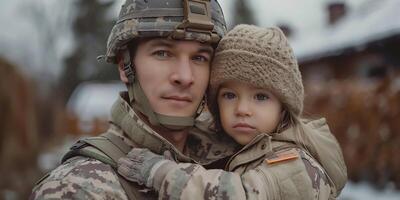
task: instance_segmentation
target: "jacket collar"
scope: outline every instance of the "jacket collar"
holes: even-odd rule
[[[165,151],[170,151],[175,156],[175,160],[183,162],[193,162],[203,164],[208,164],[214,161],[228,156],[233,154],[236,144],[226,140],[222,141],[216,138],[217,137],[216,133],[211,132],[197,126],[193,127],[189,132],[189,133],[185,148],[188,155],[186,155],[179,151],[174,145],[157,133],[157,132],[144,122],[128,103],[128,94],[125,92],[121,92],[118,99],[113,105],[111,112],[111,117],[110,122],[122,130],[124,134],[131,142],[143,148],[147,148],[155,153],[162,155]],[[205,126],[203,121],[199,121],[196,123]]]

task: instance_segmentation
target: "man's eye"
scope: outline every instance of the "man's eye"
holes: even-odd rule
[[[231,92],[226,92],[222,94],[222,97],[226,99],[233,99],[237,96],[233,93]]]
[[[156,51],[152,54],[160,58],[165,58],[169,56],[168,52],[164,50],[160,50]]]
[[[254,98],[259,101],[269,100],[267,99],[269,99],[268,95],[260,93],[258,94],[256,94]]]
[[[208,62],[209,60],[207,57],[198,55],[199,56],[194,56],[193,60],[201,62]]]

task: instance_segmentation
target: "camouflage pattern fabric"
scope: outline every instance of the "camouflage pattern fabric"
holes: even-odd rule
[[[197,124],[189,133],[185,152],[179,152],[173,145],[144,123],[131,108],[127,101],[128,95],[125,91],[115,103],[112,109],[111,123],[108,132],[114,134],[122,139],[127,144],[132,147],[139,147],[152,149],[155,152],[160,152],[168,149],[176,161],[190,161],[202,164],[207,164],[233,154],[236,145],[228,140],[222,141],[218,143],[219,140],[215,140],[216,134],[212,133],[208,130],[209,122],[207,120],[197,121]],[[94,159],[83,157],[75,157],[68,160],[54,170],[42,181],[33,189],[30,199],[128,199],[125,192],[118,180],[118,176],[110,166]],[[154,192],[149,189],[137,186],[136,190],[142,193],[147,199],[154,198]],[[213,139],[216,142],[212,143]]]
[[[175,31],[177,26],[182,23],[184,18],[183,1],[181,0],[153,0],[149,1],[143,0],[126,0],[125,4],[122,7],[118,19],[111,32],[108,39],[106,57],[107,62],[116,63],[116,56],[120,50],[124,50],[126,48],[126,44],[133,39],[147,37],[169,37],[171,33]],[[211,20],[214,25],[214,32],[221,38],[226,32],[226,25],[222,10],[219,4],[216,0],[211,0]],[[193,40],[201,42],[206,42],[212,40],[209,34],[202,33],[195,31],[191,32],[187,31],[183,39],[188,40]]]
[[[51,172],[51,174],[41,184],[36,187],[31,195],[30,199],[109,199],[128,199],[118,180],[118,177],[110,166],[96,160],[83,157],[76,157],[69,160]]]
[[[242,199],[302,199],[307,200],[314,199],[318,200],[335,199],[339,194],[347,179],[345,166],[340,148],[322,149],[316,145],[316,152],[321,151],[330,151],[337,158],[317,159],[319,154],[312,154],[291,142],[295,140],[291,137],[294,130],[291,128],[281,133],[280,139],[274,138],[270,139],[268,135],[259,135],[250,143],[233,155],[226,166],[226,171],[222,170],[207,170],[199,165],[187,163],[181,163],[167,169],[159,169],[167,172],[163,179],[158,181],[156,176],[154,182],[161,182],[161,188],[159,192],[159,199],[221,199],[225,200]],[[320,139],[313,141],[322,146],[326,145],[332,142],[337,143],[336,140],[332,141],[331,136],[322,138],[319,136],[326,136],[329,130],[324,119],[310,122],[304,125],[309,132]],[[339,166],[337,171],[325,170],[327,165]],[[331,180],[340,180],[340,185]]]

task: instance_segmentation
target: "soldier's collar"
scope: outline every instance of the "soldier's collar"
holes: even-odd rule
[[[182,153],[172,144],[167,140],[161,136],[154,130],[144,122],[132,108],[129,104],[127,92],[121,92],[118,99],[113,105],[111,112],[111,122],[115,124],[121,128],[128,137],[131,140],[135,143],[140,145],[140,147],[147,148],[154,152],[158,154],[163,154],[164,151],[171,151],[175,155],[177,160],[185,162],[197,162]]]

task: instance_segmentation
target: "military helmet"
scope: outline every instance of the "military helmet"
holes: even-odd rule
[[[105,57],[106,61],[117,64],[118,62],[123,61],[123,69],[128,79],[127,85],[129,96],[129,100],[132,106],[146,116],[152,125],[164,127],[171,130],[181,130],[193,126],[196,118],[202,110],[204,103],[199,104],[197,111],[191,116],[173,116],[156,113],[152,108],[139,82],[135,80],[135,71],[134,66],[131,61],[131,56],[127,46],[135,39],[140,38],[148,38],[161,37],[179,40],[191,40],[216,45],[226,32],[226,25],[221,7],[216,0],[126,0],[125,4],[122,6],[120,14],[116,23],[112,30],[108,39],[107,50]]]
[[[167,37],[172,39],[185,40],[193,40],[215,44],[219,41],[226,32],[226,25],[222,10],[217,0],[127,0],[122,7],[118,19],[109,36],[107,44],[107,51],[105,56],[106,62],[117,63],[116,56],[123,50],[127,48],[127,45],[132,39],[150,37]]]

